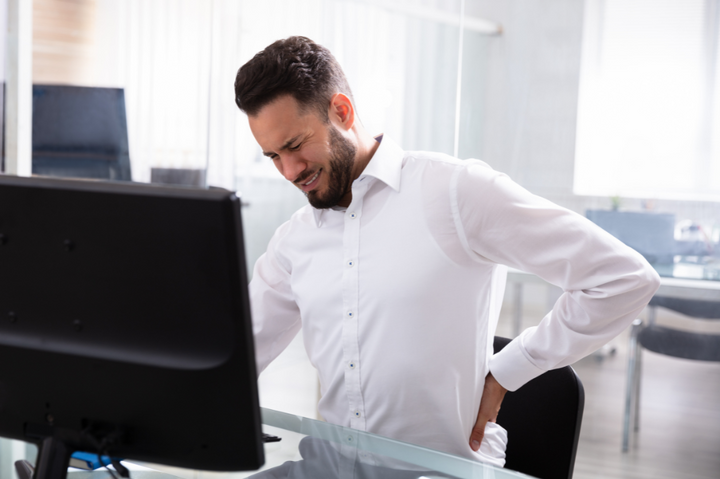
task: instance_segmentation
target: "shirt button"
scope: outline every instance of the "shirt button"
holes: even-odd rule
[[[353,267],[355,264],[353,260],[349,260],[347,263],[348,268],[349,267]]]
[[[356,418],[360,418],[361,416],[361,412],[356,410],[353,414]]]
[[[354,369],[356,367],[356,363],[355,361],[351,361],[348,363],[348,367],[351,369]]]
[[[352,220],[353,219],[357,218],[358,215],[355,212],[351,212],[350,214],[349,212],[349,216]]]
[[[352,311],[348,311],[347,314],[348,317],[350,318],[354,317],[354,313]]]

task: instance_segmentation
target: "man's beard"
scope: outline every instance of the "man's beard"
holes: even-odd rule
[[[336,130],[334,126],[330,125],[328,129],[331,155],[329,163],[329,171],[324,171],[328,176],[328,185],[327,190],[322,196],[314,190],[306,193],[309,203],[315,208],[319,209],[330,208],[336,206],[351,188],[352,178],[352,170],[357,150],[356,146],[344,137]]]

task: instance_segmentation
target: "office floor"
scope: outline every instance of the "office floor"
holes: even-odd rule
[[[641,411],[641,429],[629,453],[621,454],[621,434],[625,381],[627,332],[614,341],[617,351],[601,360],[589,357],[573,365],[584,384],[586,395],[585,411],[575,470],[575,479],[637,479],[653,478],[720,479],[720,363],[707,363],[675,359],[647,352],[643,353],[643,377]],[[263,406],[311,417],[315,417],[318,394],[315,373],[306,358],[300,338],[296,339],[286,352],[262,375],[260,380],[261,402]],[[720,324],[689,322],[669,313],[659,313],[658,322],[720,333]],[[498,328],[498,335],[510,336],[512,311],[507,306],[503,310]],[[532,326],[532,318],[540,318],[542,313],[525,307],[523,327]]]
[[[621,478],[625,479],[664,478],[698,479],[703,478],[720,478],[720,364],[678,359],[643,351],[643,380],[641,392],[640,430],[628,453],[621,453],[621,434],[624,406],[627,333],[616,341],[618,353],[601,361],[588,357],[573,366],[585,385],[586,404],[574,475],[575,479]]]

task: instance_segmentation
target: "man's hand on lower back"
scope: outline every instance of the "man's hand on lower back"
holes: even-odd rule
[[[478,415],[477,419],[472,431],[470,439],[470,445],[473,451],[477,451],[480,447],[484,434],[484,430],[487,422],[496,422],[497,416],[504,397],[507,390],[497,382],[490,372],[486,377]]]

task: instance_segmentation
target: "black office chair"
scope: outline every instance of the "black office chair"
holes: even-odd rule
[[[33,85],[32,173],[38,175],[131,181],[131,175],[124,93],[123,89],[58,85]]]
[[[707,301],[666,297],[653,297],[648,306],[648,324],[637,318],[633,323],[630,337],[628,355],[628,366],[622,444],[622,452],[628,452],[631,432],[639,431],[639,413],[641,373],[641,349],[644,348],[653,352],[683,359],[710,361],[720,361],[720,335],[689,332],[656,325],[655,320],[657,307],[663,307],[694,318],[709,319],[720,319],[720,302]]]
[[[520,472],[542,479],[572,478],[584,407],[584,388],[579,378],[570,366],[549,371],[525,384],[516,391],[507,393],[501,407],[497,422],[508,431],[508,442],[505,467]],[[494,341],[494,351],[498,352],[509,343],[511,339],[495,336]]]
[[[167,168],[151,167],[151,183],[157,183],[171,185],[179,185],[201,187],[206,187],[206,169],[171,168]]]

